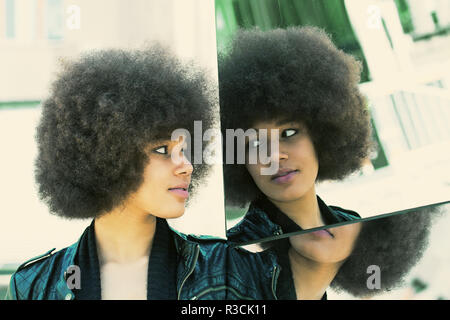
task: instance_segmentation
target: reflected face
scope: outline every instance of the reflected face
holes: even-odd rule
[[[317,231],[290,237],[289,240],[293,249],[300,255],[310,260],[321,263],[334,263],[343,262],[352,252],[361,229],[362,224],[359,222],[337,227]]]
[[[305,127],[297,122],[279,123],[275,121],[269,122],[259,122],[254,127],[256,130],[261,129],[267,129],[268,140],[267,142],[270,146],[271,132],[272,129],[278,129],[279,137],[279,150],[269,150],[270,161],[274,161],[278,162],[278,172],[272,175],[261,175],[261,168],[268,168],[270,164],[262,164],[258,158],[258,163],[254,164],[247,163],[246,167],[254,181],[263,194],[273,201],[286,202],[296,200],[300,198],[313,188],[317,177],[319,166],[313,143]],[[249,148],[257,148],[260,141],[253,141],[249,140]]]
[[[126,206],[130,209],[140,214],[150,214],[157,217],[164,218],[175,218],[181,216],[185,210],[185,203],[189,195],[188,189],[191,179],[191,175],[193,171],[193,167],[184,154],[184,142],[182,137],[179,141],[175,141],[169,140],[158,143],[151,144],[149,147],[149,160],[144,170],[143,182],[137,191],[131,195],[126,202]],[[182,160],[177,162],[172,159],[175,158]]]

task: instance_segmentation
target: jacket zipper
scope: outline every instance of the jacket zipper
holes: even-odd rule
[[[272,282],[272,292],[275,299],[275,300],[279,300],[278,299],[276,295],[275,283],[277,280],[279,271],[277,267],[278,266],[275,266],[273,271]]]
[[[193,262],[191,268],[190,268],[188,273],[184,279],[183,280],[180,287],[178,294],[178,300],[180,300],[181,292],[184,285],[189,276],[192,274],[195,268],[196,264],[199,254],[200,249],[198,243],[196,246],[196,250]]]

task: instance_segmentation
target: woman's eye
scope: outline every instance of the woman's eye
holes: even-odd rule
[[[284,129],[281,136],[284,137],[289,137],[294,135],[299,131],[295,129],[286,129],[285,131]]]
[[[168,152],[168,147],[166,146],[162,146],[160,147],[156,148],[152,151],[162,154],[167,154]]]

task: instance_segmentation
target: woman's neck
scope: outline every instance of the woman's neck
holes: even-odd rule
[[[116,209],[107,214],[95,219],[95,232],[100,263],[102,264],[110,262],[121,263],[129,263],[134,262],[142,257],[149,256],[156,228],[156,217],[151,215],[135,212],[126,208]]]
[[[267,198],[292,220],[303,229],[308,229],[323,226],[325,225],[323,220],[321,214],[315,190],[314,184],[303,196],[297,199],[289,201],[278,201],[273,199]]]
[[[296,295],[298,300],[320,300],[336,275],[343,262],[333,263],[322,263],[310,260],[299,254],[291,247],[288,252],[295,287]]]

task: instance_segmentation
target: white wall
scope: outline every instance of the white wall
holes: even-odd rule
[[[79,0],[75,1],[63,0],[65,9],[75,2],[80,8],[80,28],[71,30],[65,26],[63,42],[52,42],[33,36],[35,32],[29,18],[24,17],[24,10],[31,9],[31,0],[18,0],[17,12],[18,34],[14,40],[0,39],[0,101],[38,99],[45,97],[59,57],[74,56],[85,50],[113,47],[128,48],[141,47],[146,41],[157,40],[168,46],[182,59],[192,59],[199,65],[208,70],[212,79],[217,79],[214,4],[214,0]],[[36,150],[34,135],[40,113],[38,109],[0,110],[0,263],[19,262],[55,247],[61,248],[75,242],[89,221],[66,221],[49,214],[46,206],[38,200],[34,181],[33,166]],[[199,189],[197,198],[180,219],[169,221],[174,227],[185,233],[225,236],[225,218],[223,202],[222,175],[221,167],[216,166],[204,187]],[[66,20],[70,16],[64,12]]]

